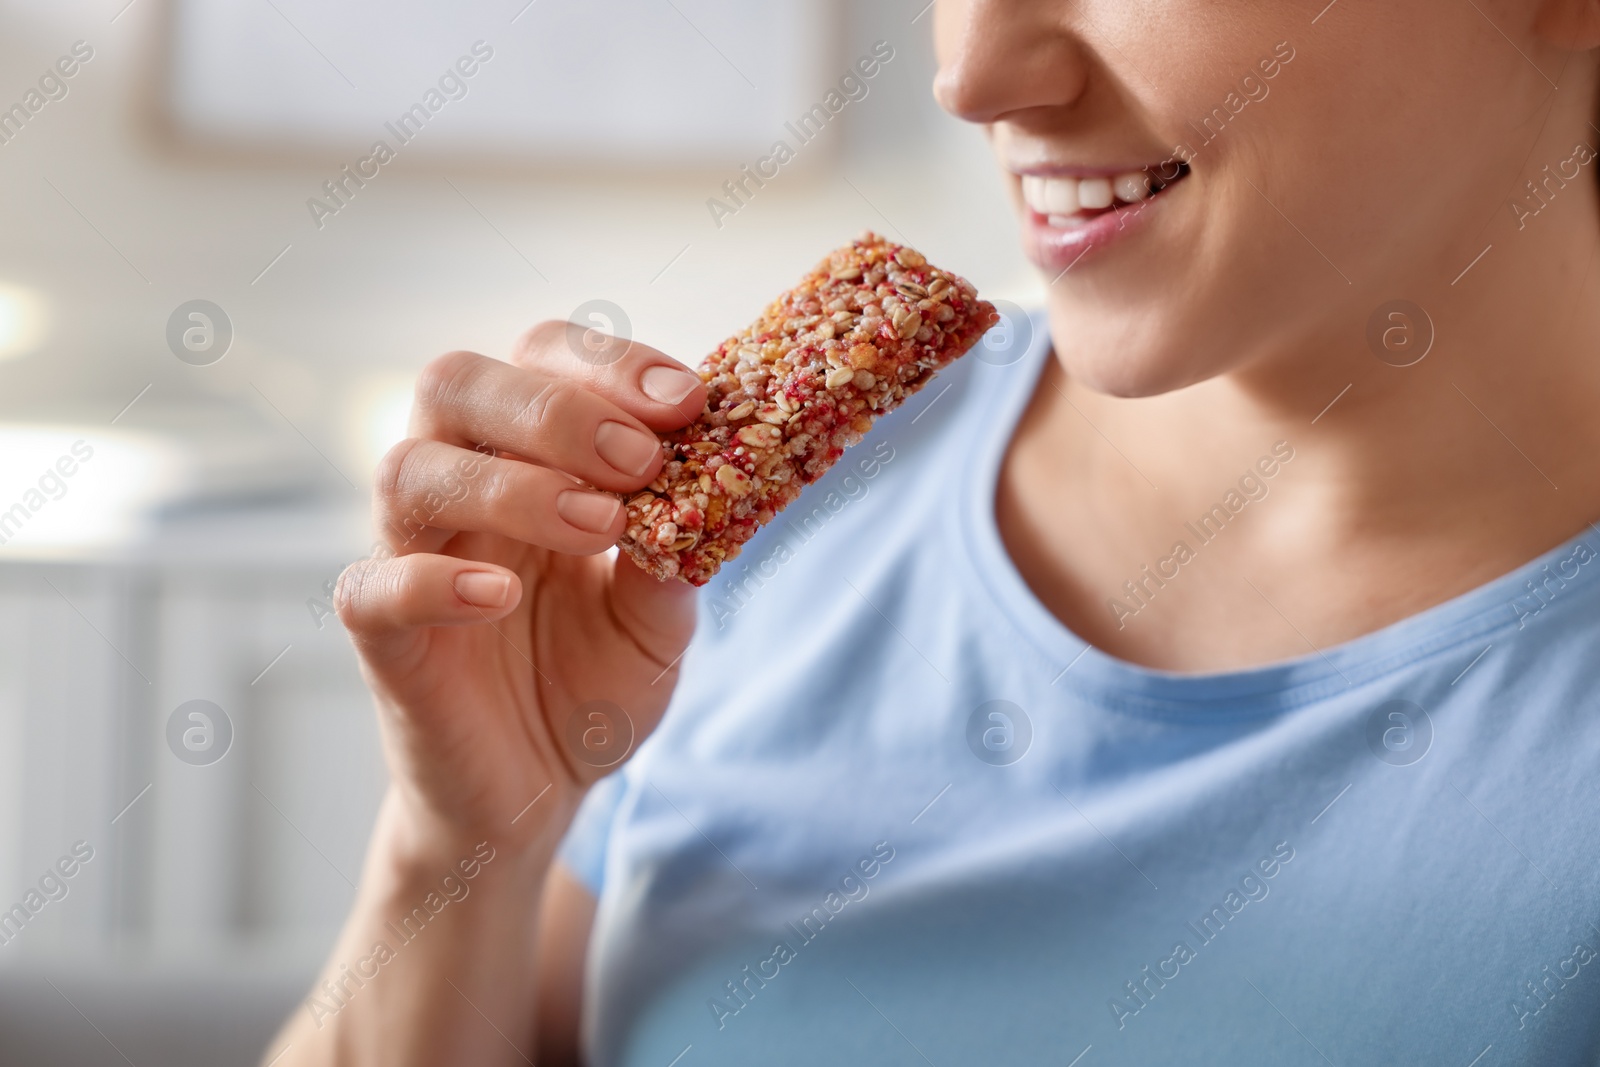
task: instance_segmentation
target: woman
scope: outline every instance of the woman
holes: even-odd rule
[[[289,1026],[283,1063],[577,1063],[602,1064],[867,1063],[1592,1063],[1600,1046],[1600,906],[1593,838],[1600,821],[1600,562],[1600,360],[1600,221],[1596,192],[1598,0],[1313,3],[940,0],[935,13],[941,106],[986,130],[1018,207],[1025,247],[1049,283],[1047,316],[1013,322],[1012,341],[948,370],[949,392],[899,411],[701,594],[600,554],[623,528],[612,494],[643,487],[658,468],[650,433],[687,423],[705,394],[668,356],[636,344],[605,365],[572,357],[559,324],[533,328],[506,362],[452,352],[423,375],[410,440],[391,453],[378,482],[380,527],[414,532],[343,576],[339,605],[376,694],[392,778],[354,912],[319,986]],[[626,750],[654,728],[671,699],[672,715],[614,777],[589,752]],[[1143,198],[1138,173],[1174,179]]]

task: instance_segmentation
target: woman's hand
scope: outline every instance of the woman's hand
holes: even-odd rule
[[[422,854],[488,839],[514,848],[563,829],[582,792],[635,744],[654,727],[667,702],[694,623],[693,590],[680,582],[656,582],[622,556],[601,555],[624,531],[624,510],[615,494],[638,490],[655,478],[663,462],[655,431],[682,427],[702,410],[705,388],[695,374],[654,349],[553,321],[529,330],[506,363],[468,352],[452,352],[429,363],[418,384],[409,438],[391,450],[375,475],[376,519],[393,557],[353,564],[341,577],[335,601],[374,691],[404,839]]]

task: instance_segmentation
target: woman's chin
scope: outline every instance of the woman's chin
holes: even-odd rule
[[[1144,346],[1119,345],[1109,342],[1093,348],[1080,344],[1065,350],[1057,347],[1055,355],[1067,377],[1077,384],[1102,395],[1130,399],[1156,396],[1187,387],[1215,375],[1197,365],[1192,352],[1177,351],[1167,348],[1152,350]]]
[[[1093,297],[1054,292],[1046,305],[1055,355],[1063,371],[1075,383],[1101,394],[1122,398],[1150,397],[1181,389],[1228,371],[1234,362],[1228,353],[1239,350],[1233,345],[1202,345],[1188,339],[1215,335],[1225,324],[1210,321],[1210,316],[1180,313],[1160,300],[1132,297],[1122,301],[1102,291]]]

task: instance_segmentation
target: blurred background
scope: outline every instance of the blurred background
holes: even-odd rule
[[[374,464],[403,433],[412,376],[430,357],[457,347],[498,355],[533,321],[571,317],[636,337],[694,363],[835,245],[873,227],[971,277],[985,295],[1027,303],[1036,293],[982,135],[941,115],[928,92],[933,66],[928,0],[476,0],[445,5],[401,0],[0,0],[0,1065],[253,1063],[307,987],[349,905],[384,778],[368,699],[327,593],[343,565],[367,553],[367,494]]]

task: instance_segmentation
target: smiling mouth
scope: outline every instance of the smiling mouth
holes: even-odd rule
[[[1108,177],[1079,178],[1026,174],[1021,176],[1022,196],[1029,209],[1055,228],[1073,229],[1115,209],[1143,204],[1176,184],[1189,174],[1190,169],[1187,164],[1177,160],[1170,160],[1157,165]]]

